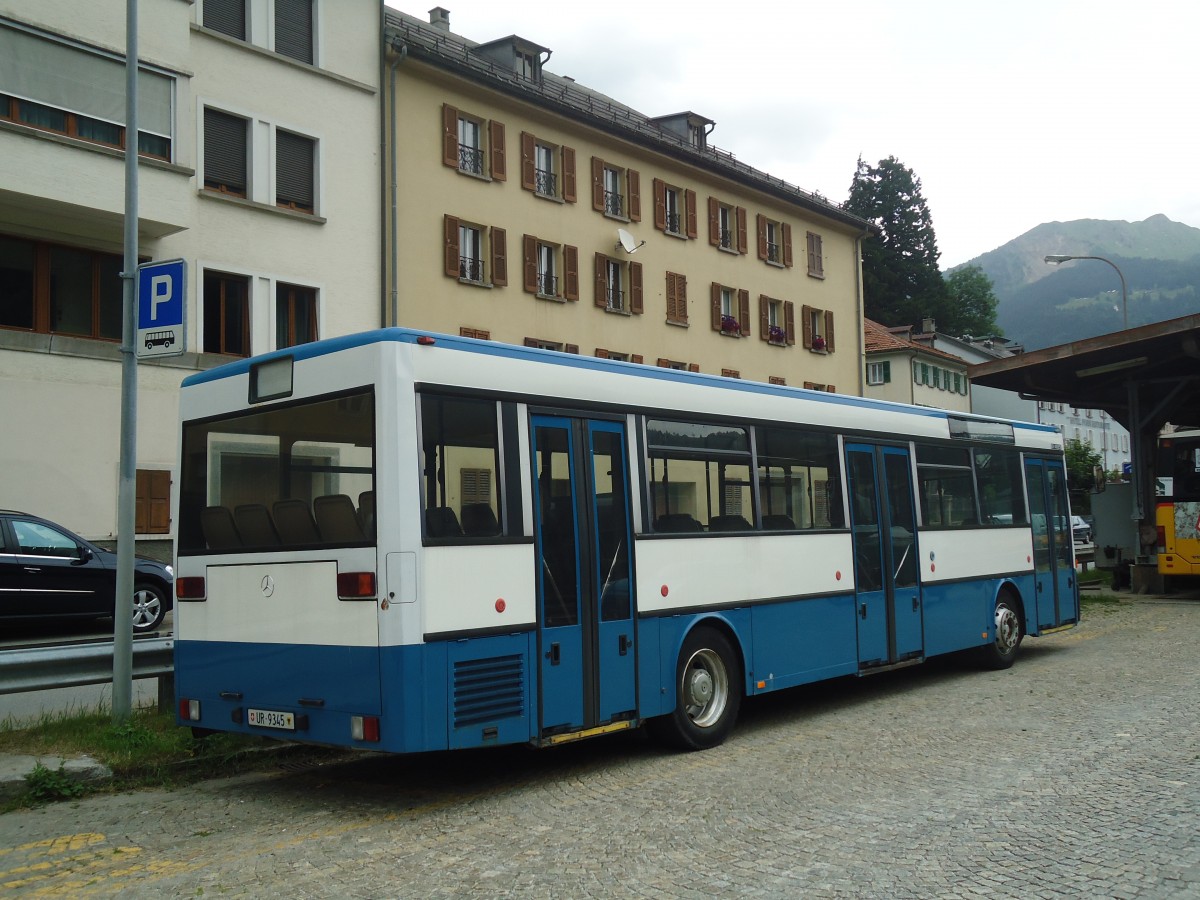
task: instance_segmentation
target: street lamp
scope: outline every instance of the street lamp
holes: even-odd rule
[[[1128,331],[1127,293],[1126,282],[1122,272],[1116,264],[1105,257],[1097,256],[1053,255],[1046,255],[1043,260],[1048,264],[1058,265],[1071,260],[1098,260],[1106,263],[1116,270],[1121,282],[1122,294],[1122,308],[1124,320],[1124,329]]]

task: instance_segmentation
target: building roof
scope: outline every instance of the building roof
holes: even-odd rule
[[[954,362],[965,367],[966,363],[962,359],[951,354],[902,337],[896,334],[886,326],[872,320],[864,318],[864,346],[866,354],[890,352],[910,352],[915,354]]]
[[[696,147],[684,136],[663,127],[654,119],[573,80],[541,69],[541,78],[532,81],[477,51],[498,44],[494,40],[482,45],[412,16],[390,8],[385,10],[384,34],[393,49],[541,107],[609,133],[665,153],[694,166],[708,170],[860,232],[876,229],[874,225],[814,192],[810,192],[738,161],[733,154],[712,146]],[[500,40],[515,41],[540,46],[514,35]]]

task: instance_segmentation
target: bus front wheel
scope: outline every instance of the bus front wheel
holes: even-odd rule
[[[994,624],[995,634],[992,642],[979,648],[978,657],[980,664],[989,669],[1000,670],[1010,668],[1017,657],[1024,633],[1020,611],[1017,603],[1010,595],[1002,594],[997,600],[994,611]]]
[[[712,628],[700,627],[689,634],[682,647],[676,670],[676,706],[671,714],[651,720],[649,724],[656,737],[677,748],[687,750],[702,750],[717,746],[725,740],[735,724],[742,697],[740,666],[730,641],[720,632]]]

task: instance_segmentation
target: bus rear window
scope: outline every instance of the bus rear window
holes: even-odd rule
[[[370,544],[375,538],[374,470],[375,462],[374,392],[367,390],[184,425],[180,494],[179,553],[240,552]]]

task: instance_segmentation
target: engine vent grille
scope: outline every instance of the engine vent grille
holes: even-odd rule
[[[484,659],[462,661],[454,663],[454,726],[458,728],[522,715],[524,711],[525,687],[523,656],[514,654]]]

